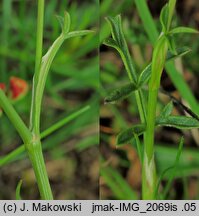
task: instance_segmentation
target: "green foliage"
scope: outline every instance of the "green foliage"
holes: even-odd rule
[[[108,46],[110,46],[116,49],[119,53],[122,59],[124,64],[130,80],[135,84],[137,84],[137,75],[135,71],[131,57],[128,49],[127,45],[122,28],[121,17],[121,15],[117,15],[116,17],[107,17],[107,20],[111,28],[112,39],[108,39],[104,41],[104,44]]]
[[[173,104],[172,101],[170,102],[165,106],[160,115],[160,119],[161,117],[165,118],[169,116],[172,112],[173,108]]]
[[[121,18],[119,15],[113,18],[109,16],[107,19],[111,27],[112,38],[105,40],[105,44],[116,49],[120,54],[131,82],[133,82],[134,86],[130,84],[117,89],[105,98],[105,102],[113,102],[127,97],[131,95],[130,92],[135,92],[136,100],[141,120],[141,123],[122,131],[117,138],[117,145],[120,145],[131,142],[136,140],[139,156],[142,162],[143,155],[140,146],[139,136],[144,133],[144,154],[142,182],[143,190],[142,194],[144,199],[155,199],[154,194],[156,183],[156,172],[154,158],[154,139],[155,127],[160,126],[174,127],[178,129],[190,129],[199,127],[199,121],[195,118],[183,116],[172,116],[171,114],[173,107],[172,103],[169,103],[164,109],[160,116],[156,118],[156,111],[158,91],[163,70],[167,61],[183,55],[189,52],[190,50],[186,48],[180,49],[176,48],[173,35],[171,28],[171,23],[175,8],[176,0],[170,0],[168,4],[165,5],[161,12],[160,18],[160,22],[162,26],[162,31],[156,41],[153,40],[154,46],[152,61],[141,73],[137,82],[137,74],[134,68],[131,71],[132,60],[129,61],[130,54],[124,36],[122,29]],[[144,84],[148,82],[149,80],[148,97],[148,103],[146,108],[145,103],[144,104],[145,99],[141,89]],[[195,33],[198,32],[187,28],[178,28],[173,32],[177,33],[184,32]],[[147,10],[144,3],[142,2],[135,1],[139,9]],[[155,37],[155,32],[152,37]]]
[[[162,26],[162,30],[165,34],[167,30],[167,24],[169,13],[169,11],[168,4],[164,4],[166,5],[162,8],[160,16],[160,21]]]
[[[132,142],[132,138],[133,139],[135,134],[139,135],[138,136],[142,134],[144,134],[142,133],[146,130],[146,126],[143,124],[138,124],[140,125],[136,125],[123,131],[118,135],[117,140],[117,145],[126,144]]]
[[[101,176],[102,176],[109,187],[112,191],[116,198],[122,200],[133,200],[137,199],[137,195],[136,194],[121,175],[116,170],[109,166],[105,166],[105,167],[102,166],[100,170],[100,172]]]
[[[57,56],[56,60],[56,64],[63,67],[65,72],[68,60],[74,64],[74,62],[81,62],[77,60],[85,54],[90,52],[96,45],[93,46],[93,36],[84,37],[84,39],[78,39],[77,36],[81,36],[86,35],[92,31],[82,30],[86,24],[86,29],[90,23],[84,23],[81,27],[79,31],[73,31],[69,32],[70,28],[70,18],[68,13],[65,13],[63,18],[59,17],[60,24],[62,25],[62,32],[59,38],[57,39],[46,53],[42,60],[39,54],[43,53],[42,45],[37,46],[37,50],[40,50],[37,54],[37,60],[36,73],[34,77],[35,81],[33,91],[33,96],[36,100],[35,107],[37,107],[37,111],[41,108],[39,103],[42,99],[43,90],[45,85],[48,93],[51,97],[54,104],[58,104],[58,106],[61,111],[62,112],[58,112],[55,110],[49,114],[47,110],[48,119],[45,118],[45,112],[41,119],[45,119],[45,123],[41,125],[47,129],[44,135],[47,136],[56,130],[62,127],[67,123],[73,119],[78,117],[80,115],[68,115],[67,118],[63,119],[60,118],[62,115],[70,113],[74,110],[74,103],[72,109],[67,103],[66,99],[60,96],[59,92],[51,92],[52,84],[56,83],[57,86],[60,81],[63,81],[63,77],[53,74],[55,70],[53,68],[50,78],[48,75],[48,81],[47,78],[48,72],[51,66],[51,64],[63,40],[76,37],[75,39],[71,39],[71,42],[67,49],[61,51]],[[10,57],[9,61],[17,63],[18,69],[18,73],[21,76],[32,77],[34,58],[33,54],[35,49],[35,39],[34,35],[30,34],[32,38],[29,38],[29,32],[33,33],[32,32],[35,26],[33,24],[29,25],[23,23],[35,23],[33,19],[35,15],[34,9],[28,10],[31,14],[25,19],[17,20],[13,12],[13,22],[15,26],[15,31],[19,29],[19,34],[16,34],[11,42],[12,46],[17,45],[14,50],[10,50],[6,46],[7,50],[2,54]],[[23,117],[27,122],[27,117],[29,114],[30,95],[18,105],[16,105],[16,110],[12,108],[6,101],[4,95],[1,95],[1,99],[4,98],[1,102],[6,110],[3,111],[8,114],[12,122],[21,135],[25,134],[29,130],[23,122],[17,113],[23,113]],[[45,32],[45,41],[47,41],[46,45],[55,38],[56,34],[56,25],[58,24],[53,25],[54,23],[52,15],[54,12],[55,7],[50,7],[51,3],[47,3],[45,8],[47,11],[46,15],[50,13],[50,19],[46,19],[46,29],[50,30]],[[26,149],[30,150],[29,155],[33,164],[34,162],[33,152],[40,160],[42,156],[41,154],[37,154],[36,150],[31,149],[31,145],[32,143],[36,146],[36,142],[39,143],[40,135],[42,136],[39,131],[39,122],[37,125],[37,135],[34,134],[30,135],[32,133],[27,133],[30,139],[28,140],[27,136],[23,138],[24,143],[29,145]],[[8,155],[1,157],[1,165],[11,161],[23,158],[20,153],[24,152],[24,146],[21,146],[17,149],[16,149]],[[39,23],[40,29],[38,34],[41,40],[37,41],[43,41],[43,26],[41,27],[42,19],[42,7],[39,7],[40,13],[39,19]],[[33,115],[38,115],[32,123],[30,131],[35,127],[35,122],[40,120],[40,112],[34,112],[34,110],[32,110]],[[24,39],[24,36],[21,37],[23,39],[21,42],[19,37],[24,34],[21,32],[25,32],[28,39],[29,43],[23,43]],[[74,133],[78,125],[73,128],[73,134],[70,132],[68,135],[64,130],[65,138],[69,139]],[[85,104],[76,103],[77,108],[86,106],[90,100],[88,100],[83,103]],[[54,120],[58,118],[62,119],[56,124],[51,127],[47,128]],[[71,26],[71,30],[77,27],[77,23],[80,24],[86,19],[82,17],[82,22],[78,22],[76,21],[76,25]],[[89,124],[95,120],[92,116],[85,124]],[[38,172],[38,166],[34,171],[38,173],[45,174],[45,170]],[[7,128],[10,133],[10,137],[14,137],[12,127],[11,130]],[[18,44],[22,44],[23,49],[18,50]],[[47,182],[43,181],[43,188],[48,186]],[[81,65],[81,67],[88,71],[88,67]],[[41,168],[43,169],[41,161],[37,160]],[[65,9],[65,4],[63,3],[58,5],[63,7]],[[91,70],[90,73],[92,74],[96,74],[96,71]],[[21,6],[25,2],[20,1],[18,4]],[[88,43],[90,48],[88,49],[84,48]],[[41,148],[37,146],[36,148],[41,151]],[[2,51],[4,47],[2,45],[0,49]],[[69,77],[67,73],[67,78],[65,74],[65,80]],[[2,143],[4,144],[5,139],[2,139]],[[74,7],[69,10],[73,10],[77,7]],[[39,6],[43,5],[39,1]],[[79,11],[83,12],[83,7]],[[80,47],[79,52],[75,52]],[[82,124],[81,116],[79,120]],[[83,112],[80,108],[79,113]],[[60,129],[63,133],[64,128]],[[86,111],[88,106],[83,110]],[[75,14],[79,14],[77,10]],[[69,72],[73,73],[73,69]],[[84,84],[83,79],[80,80]],[[35,162],[34,168],[37,166]],[[96,83],[96,80],[91,83]],[[54,115],[57,112],[58,116]],[[33,140],[30,136],[34,135],[33,136]],[[44,198],[43,193],[41,198]],[[18,28],[20,24],[22,27]],[[51,80],[52,77],[56,79]],[[88,87],[83,86],[84,89]],[[93,89],[98,87],[95,87],[92,86]],[[47,197],[51,199],[50,195]],[[56,66],[54,64],[52,68]],[[59,70],[58,66],[57,68],[58,72]],[[37,85],[37,84],[39,84],[39,89]],[[36,175],[37,179],[38,177],[37,173]],[[89,44],[89,39],[91,42]],[[92,47],[90,45],[92,42]],[[75,65],[80,65],[79,63]],[[74,10],[72,13],[74,14]],[[94,18],[92,22],[95,20]],[[27,55],[29,56],[27,59]],[[92,62],[94,58],[93,56]],[[72,51],[71,46],[73,49]],[[1,126],[2,129],[2,123]]]
[[[147,83],[149,80],[151,76],[151,64],[152,63],[148,64],[140,74],[138,81],[138,85],[141,86]],[[190,49],[186,47],[181,47],[183,48],[177,48],[176,51],[178,53],[174,54],[173,52],[168,51],[167,53],[166,60],[167,62],[171,60],[173,60],[179,57],[181,57],[185,55],[190,52]]]
[[[127,84],[121,87],[114,90],[107,96],[106,97],[104,101],[106,102],[104,103],[113,103],[119,100],[125,99],[127,97],[131,95],[134,91],[138,89],[136,85],[133,83],[129,83],[131,84]]]
[[[24,181],[20,180],[17,185],[16,190],[16,200],[22,200],[20,192],[21,192],[21,187],[23,182]]]
[[[182,129],[188,129],[199,128],[199,121],[191,117],[181,116],[168,116],[166,117],[160,117],[156,119],[156,124],[160,126],[175,127],[173,128]]]
[[[196,30],[188,27],[177,27],[175,28],[171,30],[170,30],[169,34],[176,34],[183,33],[198,34],[199,32],[199,31]]]

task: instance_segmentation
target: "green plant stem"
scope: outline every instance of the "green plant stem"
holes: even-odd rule
[[[37,141],[33,141],[29,146],[28,144],[28,154],[32,164],[37,181],[37,182],[41,197],[44,200],[52,200],[53,198],[52,192],[50,186],[47,172],[44,160],[41,146],[41,142],[36,140]]]
[[[182,76],[176,69],[174,63],[170,62],[166,64],[166,71],[171,79],[175,86],[178,90],[182,96],[189,104],[192,110],[199,115],[199,106],[197,101],[186,82],[184,80]],[[154,45],[157,40],[159,34],[156,27],[155,22],[154,22],[148,7],[147,4],[146,0],[135,0],[135,3],[139,13],[141,19],[148,36],[152,44]]]
[[[40,131],[39,127],[40,123],[40,112],[38,116],[36,111],[35,113],[35,109],[37,106],[40,111],[41,107],[41,103],[38,103],[38,95],[36,94],[37,88],[37,84],[39,80],[41,64],[42,60],[43,39],[43,35],[44,13],[44,7],[45,1],[43,0],[38,0],[38,7],[37,24],[36,47],[35,66],[35,70],[33,82],[32,99],[31,107],[30,122],[30,130],[32,134],[32,138],[30,142],[26,144],[26,148],[33,167],[36,178],[41,196],[42,199],[49,200],[53,199],[52,192],[50,186],[48,177],[42,152],[42,149],[40,139]],[[41,93],[41,99],[42,97],[42,91]]]
[[[48,136],[56,131],[62,127],[69,122],[75,119],[79,116],[85,112],[90,109],[90,106],[86,106],[68,116],[56,123],[41,133],[41,139],[42,139]],[[17,157],[25,151],[25,147],[23,144],[2,158],[0,158],[0,167],[2,167],[4,165],[8,164],[8,163],[13,161],[16,160]]]
[[[156,171],[154,159],[154,136],[155,126],[156,110],[157,100],[158,90],[152,90],[154,91],[149,91],[147,111],[147,121],[146,132],[144,135],[144,159],[142,175],[142,196],[143,200],[154,199],[156,184]]]
[[[138,90],[136,91],[135,92],[136,100],[137,104],[140,117],[141,121],[141,123],[146,123],[146,112],[145,101],[144,97],[142,93],[142,90]]]
[[[38,109],[40,109],[40,105],[37,102],[37,97],[36,93],[38,80],[39,80],[40,70],[42,59],[43,40],[43,33],[44,15],[44,7],[45,1],[43,0],[38,0],[38,7],[37,22],[37,26],[36,45],[35,64],[35,69],[33,81],[32,98],[31,104],[30,123],[30,129],[35,135],[36,133],[38,137],[40,132],[39,129],[40,116],[38,116],[36,111],[37,111],[36,107],[38,107]]]
[[[35,76],[38,76],[40,66],[42,57],[43,43],[43,33],[44,17],[44,8],[45,0],[38,0],[38,12],[37,23],[37,27],[36,44],[36,48],[35,65]]]
[[[4,111],[16,129],[21,137],[24,143],[28,143],[31,140],[32,136],[30,132],[27,127],[22,120],[12,105],[2,90],[0,88],[0,106]]]
[[[152,159],[154,152],[154,136],[155,126],[156,112],[157,100],[158,90],[151,90],[153,91],[149,91],[148,101],[147,112],[148,112],[147,119],[147,124],[146,128],[145,139],[144,143],[148,143],[145,146],[145,151],[149,161]]]
[[[33,167],[37,180],[42,199],[52,199],[52,193],[50,188],[47,174],[43,157],[42,153],[41,144],[31,133],[15,110],[10,102],[1,89],[0,91],[0,106],[4,111],[18,132],[22,139],[24,143]]]
[[[49,69],[50,66],[55,56],[55,55],[62,44],[64,42],[65,38],[63,34],[61,34],[56,40],[51,47],[49,51],[43,58],[43,62],[46,62],[42,64],[41,65],[39,69],[39,75],[38,75],[34,77],[32,102],[31,109],[30,125],[30,129],[35,135],[39,136],[40,132],[40,122],[41,106],[43,95],[45,85]]]

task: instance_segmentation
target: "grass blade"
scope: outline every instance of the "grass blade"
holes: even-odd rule
[[[20,180],[17,185],[16,190],[16,200],[22,200],[20,193],[22,184],[23,182],[24,181]]]

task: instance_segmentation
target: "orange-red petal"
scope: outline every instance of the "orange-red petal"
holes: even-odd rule
[[[4,83],[0,83],[0,89],[5,90],[6,88],[5,84]]]
[[[12,100],[17,100],[20,96],[20,99],[22,95],[23,96],[27,93],[28,89],[28,85],[26,81],[17,77],[12,76],[10,79],[10,93],[11,93],[10,95]]]

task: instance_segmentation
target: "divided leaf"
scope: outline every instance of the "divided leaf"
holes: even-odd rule
[[[62,29],[62,33],[65,35],[69,32],[71,23],[71,21],[69,13],[65,11],[64,13],[64,17],[58,16],[57,17],[57,18],[60,23]]]
[[[127,97],[136,90],[137,90],[137,85],[136,87],[134,83],[129,83],[131,84],[127,84],[121,87],[114,90],[105,98],[104,102],[107,103],[113,103],[119,100],[121,100]]]
[[[109,22],[109,23],[111,27],[111,31],[112,37],[116,42],[120,48],[121,47],[126,46],[124,35],[122,29],[121,15],[118,15],[114,17],[110,17],[110,16],[105,19]]]
[[[116,17],[107,17],[106,19],[108,22],[111,28],[112,39],[106,39],[104,42],[105,45],[115,48],[119,53],[123,61],[124,65],[129,77],[130,81],[134,83],[135,85],[137,82],[137,75],[135,69],[133,65],[133,62],[129,52],[127,44],[125,38],[122,28],[122,26],[121,15],[117,15]]]
[[[117,137],[117,145],[119,146],[123,144],[125,144],[129,142],[131,142],[134,137],[134,134],[137,134],[138,136],[144,133],[144,132],[146,128],[147,127],[143,124],[139,124],[137,125],[136,125],[123,131],[120,133],[119,134]]]
[[[193,34],[191,33],[198,34],[199,32],[199,31],[196,30],[192,28],[186,27],[177,27],[173,29],[168,33],[171,34],[186,33],[190,33]]]

